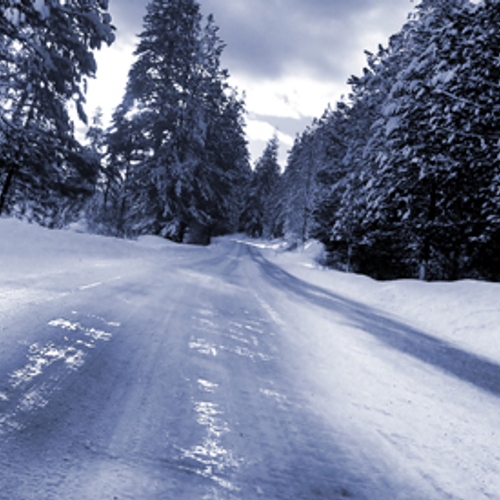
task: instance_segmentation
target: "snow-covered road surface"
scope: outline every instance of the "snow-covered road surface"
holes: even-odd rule
[[[500,499],[500,442],[497,431],[500,420],[500,369],[497,364],[410,326],[399,320],[293,276],[265,258],[257,248],[222,238],[208,248],[116,242],[113,250],[47,262],[43,268],[18,264],[0,273],[0,498],[12,500],[53,499],[334,499]],[[120,253],[119,245],[132,247]]]

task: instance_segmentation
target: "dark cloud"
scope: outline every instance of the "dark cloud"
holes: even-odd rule
[[[376,31],[389,35],[398,29],[404,16],[412,7],[410,0],[201,0],[201,7],[204,14],[214,14],[221,36],[227,45],[224,55],[224,63],[231,73],[260,78],[274,79],[289,73],[300,72],[321,79],[348,78],[345,74],[346,62],[352,57],[370,48],[359,45],[367,34]],[[119,40],[140,32],[147,4],[147,0],[111,0],[111,9]],[[385,43],[387,39],[381,39],[376,43]]]
[[[212,0],[203,0],[202,7],[204,13],[214,13],[222,37],[227,43],[224,60],[230,71],[258,77],[276,78],[283,75],[299,71],[318,78],[327,79],[345,78],[346,60],[369,48],[360,45],[367,34],[376,31],[392,34],[401,26],[401,20],[413,8],[409,0]],[[380,39],[379,43],[385,43],[387,39]]]

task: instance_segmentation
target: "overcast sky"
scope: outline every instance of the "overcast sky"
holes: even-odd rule
[[[386,44],[388,37],[400,29],[414,5],[410,0],[200,0],[203,15],[213,14],[221,37],[227,45],[223,55],[223,64],[231,73],[231,84],[246,93],[247,112],[247,133],[253,160],[259,156],[266,142],[277,128],[281,144],[280,159],[283,164],[296,134],[302,132],[312,119],[321,115],[329,103],[333,104],[349,91],[346,82],[351,74],[360,74],[365,61],[364,50],[376,50],[379,43]],[[148,0],[110,0],[110,8],[117,31],[117,40],[111,48],[102,50],[97,56],[98,78],[89,85],[87,109],[90,115],[99,104],[107,116],[120,101],[123,94],[136,36],[142,29],[142,22]]]

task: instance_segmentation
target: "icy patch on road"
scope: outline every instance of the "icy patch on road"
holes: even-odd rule
[[[90,337],[95,341],[100,340],[109,341],[112,337],[111,333],[93,328],[89,328],[83,327],[80,323],[76,322],[71,322],[62,318],[60,319],[53,320],[48,323],[50,326],[59,327],[66,330],[71,331],[82,331],[86,335]]]
[[[209,402],[195,402],[194,405],[195,412],[197,413],[197,423],[209,429],[209,434],[219,437],[223,434],[229,431],[228,424],[218,417],[222,412],[218,409],[219,405]]]
[[[199,443],[187,448],[180,448],[182,464],[181,468],[206,478],[215,483],[211,494],[203,498],[227,498],[219,496],[218,487],[231,492],[236,492],[240,489],[227,478],[229,474],[240,467],[243,461],[236,458],[231,451],[224,447],[221,437],[230,432],[229,424],[225,421],[223,412],[217,402],[193,400],[192,402],[197,424],[205,430],[204,435]],[[220,385],[201,378],[197,382],[200,390],[206,393],[214,393]]]
[[[244,328],[253,332],[255,332],[259,334],[263,334],[264,332],[263,330],[254,326],[247,324],[243,326],[245,327]]]
[[[182,460],[193,461],[195,466],[188,466],[189,470],[197,474],[213,481],[223,488],[230,491],[238,491],[238,488],[226,478],[224,476],[230,471],[240,467],[241,460],[236,459],[230,451],[225,448],[221,442],[221,437],[230,431],[228,424],[222,418],[222,414],[217,404],[204,401],[194,403],[194,408],[197,414],[196,420],[198,424],[206,428],[206,434],[201,443],[194,446],[188,449],[181,448]]]
[[[38,408],[42,408],[46,406],[49,402],[42,394],[42,390],[32,390],[24,395],[21,399],[18,404],[19,409],[24,412],[31,411]]]
[[[248,345],[250,342],[249,340],[241,337],[237,335],[229,334],[227,337],[235,341],[243,343]]]
[[[212,383],[206,380],[202,379],[198,379],[198,383],[201,389],[202,390],[206,392],[214,392],[215,390],[218,386],[218,384]]]
[[[214,403],[205,401],[194,401],[193,406],[196,413],[196,420],[198,424],[206,429],[206,434],[201,443],[194,446],[188,449],[181,449],[182,459],[194,462],[195,467],[190,466],[188,469],[197,474],[213,481],[223,488],[230,491],[238,491],[238,488],[225,477],[229,471],[237,468],[241,465],[241,460],[237,460],[230,451],[225,448],[221,441],[221,437],[230,431],[228,423],[222,418],[223,414],[218,405]]]
[[[220,346],[220,349],[237,355],[239,356],[248,358],[255,362],[256,358],[266,362],[272,361],[274,358],[271,356],[258,352],[252,351],[246,347],[236,346],[234,347]]]
[[[58,318],[48,322],[48,326],[58,329],[64,333],[62,338],[51,340],[43,344],[36,342],[28,346],[27,363],[9,374],[6,392],[0,392],[0,410],[4,410],[0,417],[0,434],[8,430],[18,430],[24,427],[22,415],[47,406],[50,402],[51,395],[60,387],[64,380],[83,365],[88,355],[87,350],[94,349],[100,341],[109,341],[112,337],[111,333],[97,328],[84,326],[79,322],[72,321],[62,318]],[[109,326],[119,326],[119,323],[112,323],[93,315],[86,315],[90,318],[96,319]]]
[[[29,362],[22,368],[13,372],[10,376],[12,387],[15,388],[22,384],[30,381],[39,375],[50,366],[57,361],[64,360],[70,367],[74,369],[83,364],[84,353],[72,346],[66,346],[62,347],[56,346],[50,341],[45,346],[39,347],[37,343],[32,344],[29,349],[30,356],[28,356]],[[81,360],[79,366],[77,360]]]
[[[62,328],[71,331],[76,331],[81,328],[81,324],[80,326],[79,323],[73,323],[67,320],[61,319],[56,319],[58,320],[53,320],[48,323],[51,326],[61,327]]]
[[[270,398],[274,399],[280,404],[286,403],[288,400],[286,396],[279,393],[275,391],[270,390],[261,388],[259,391],[260,391],[260,393]]]
[[[196,350],[200,353],[206,355],[211,355],[215,357],[218,353],[217,348],[212,344],[208,342],[204,339],[197,339],[189,342],[189,348]]]

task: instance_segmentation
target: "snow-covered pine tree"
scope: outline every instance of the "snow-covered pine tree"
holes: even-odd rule
[[[134,225],[138,220],[142,221],[150,215],[146,210],[151,206],[140,206],[134,200],[132,194],[132,185],[135,184],[136,193],[140,186],[146,189],[151,183],[146,169],[134,168],[146,162],[148,145],[147,140],[143,133],[143,124],[136,115],[131,115],[127,106],[123,103],[117,107],[112,116],[112,122],[106,133],[106,150],[103,173],[104,180],[103,193],[101,193],[103,203],[97,210],[100,219],[104,221],[104,232],[121,237],[129,237],[138,232]],[[137,208],[140,213],[133,212]]]
[[[106,146],[106,134],[103,125],[103,112],[101,107],[98,107],[91,118],[91,123],[85,134],[86,142],[85,146],[88,152],[90,159],[89,161],[93,161],[99,173],[99,175],[94,187],[94,191],[98,191],[105,182],[103,171],[103,163]]]
[[[228,72],[219,67],[223,46],[211,16],[203,28],[199,4],[194,0],[152,0],[148,6],[139,43],[135,52],[136,60],[130,71],[127,89],[123,104],[132,128],[141,133],[141,140],[133,142],[138,148],[130,152],[136,160],[128,166],[128,185],[131,202],[126,214],[136,232],[151,232],[163,235],[177,241],[184,241],[186,230],[191,234],[188,238],[206,241],[211,232],[222,229],[237,218],[234,213],[236,186],[248,167],[247,155],[242,119],[243,105],[227,85]]]
[[[390,38],[388,47],[368,56],[368,66],[361,77],[352,77],[350,81],[353,90],[347,105],[342,102],[343,116],[339,121],[339,106],[327,121],[330,131],[329,148],[318,174],[320,189],[315,210],[315,236],[325,243],[333,263],[381,278],[410,277],[450,279],[479,276],[500,280],[500,97],[500,0],[423,0],[400,32]],[[287,177],[292,180],[302,145],[296,142],[293,164]]]
[[[324,243],[331,263],[344,269],[371,272],[369,268],[373,258],[367,259],[367,254],[374,251],[373,239],[366,236],[374,229],[369,225],[366,217],[368,196],[372,189],[374,173],[373,168],[374,158],[378,153],[372,140],[372,126],[380,118],[382,104],[390,86],[389,80],[390,68],[385,64],[388,50],[380,46],[377,54],[367,53],[368,64],[361,77],[351,77],[348,83],[353,88],[348,100],[339,101],[335,109],[329,111],[324,118],[324,124],[321,128],[325,152],[324,157],[318,176],[321,188],[316,202],[314,235]]]
[[[93,51],[99,49],[103,42],[110,44],[114,40],[107,0],[62,2],[58,0],[25,0],[21,2],[3,2],[0,6],[0,84],[2,91],[0,97],[0,183],[0,214],[8,206],[21,205],[23,210],[30,210],[33,203],[43,208],[51,194],[77,199],[92,192],[97,173],[73,135],[73,126],[68,113],[68,104],[73,102],[81,119],[87,120],[83,108],[86,79],[95,75],[96,69]],[[61,206],[61,201],[52,200],[52,206]]]
[[[106,140],[105,137],[105,132],[103,126],[103,112],[101,107],[98,107],[95,111],[91,119],[91,124],[88,128],[85,135],[89,148],[96,157],[100,163],[104,152]]]
[[[433,107],[436,103],[430,89],[433,76],[432,68],[441,63],[441,56],[431,41],[433,33],[442,31],[447,22],[447,17],[453,15],[462,0],[456,2],[424,1],[417,8],[417,15],[402,29],[406,36],[402,40],[404,55],[400,69],[385,105],[385,119],[378,123],[383,129],[387,146],[385,154],[379,156],[379,175],[376,194],[371,205],[378,219],[383,221],[385,233],[395,242],[393,255],[399,254],[403,256],[402,263],[409,267],[405,273],[425,279],[431,275],[430,264],[436,260],[436,252],[441,235],[446,239],[443,230],[447,223],[447,214],[441,201],[444,191],[444,178],[451,165],[444,136],[432,130],[431,123]]]
[[[107,132],[103,127],[103,117],[102,108],[98,107],[91,119],[91,124],[88,128],[86,134],[86,142],[85,146],[90,156],[96,164],[99,171],[99,176],[95,186],[94,196],[87,203],[85,209],[85,217],[88,229],[93,233],[102,234],[115,234],[111,228],[114,224],[114,220],[116,215],[113,210],[109,210],[108,201],[111,197],[112,187],[113,181],[115,180],[112,174],[112,165],[108,165],[108,139]]]
[[[474,92],[478,99],[476,108],[470,115],[473,120],[470,128],[473,135],[481,130],[484,143],[479,141],[480,153],[473,165],[479,168],[479,172],[486,173],[481,184],[480,193],[482,230],[472,238],[473,249],[470,253],[471,268],[478,270],[481,276],[500,281],[500,127],[499,119],[500,115],[500,2],[490,0],[478,5],[474,18],[474,26],[470,28],[470,36],[476,40],[469,72],[469,92]],[[452,93],[456,92],[456,88],[450,88]],[[475,144],[479,144],[476,137]],[[478,172],[474,169],[474,176]],[[455,84],[460,83],[459,79]]]
[[[500,279],[500,228],[499,221],[500,207],[498,195],[493,187],[500,171],[500,43],[500,1],[485,1],[475,4],[466,3],[449,21],[441,31],[433,34],[432,41],[441,57],[441,63],[434,68],[431,90],[433,106],[430,124],[436,135],[445,138],[450,160],[445,182],[446,192],[443,203],[448,216],[448,225],[446,229],[448,274],[452,278],[475,276],[478,272],[484,277]]]
[[[488,205],[489,191],[497,169],[498,140],[497,95],[498,56],[497,51],[498,25],[498,1],[473,4],[467,0],[429,1],[418,6],[418,14],[409,26],[406,40],[407,62],[398,75],[386,104],[385,134],[388,146],[387,154],[380,156],[380,186],[377,211],[384,206],[385,220],[391,220],[394,234],[405,235],[407,263],[414,266],[413,274],[423,279],[464,277],[473,273],[472,258],[484,233],[487,219],[481,209]]]
[[[246,233],[251,236],[269,238],[281,236],[283,231],[281,212],[281,203],[282,199],[280,169],[278,161],[279,140],[275,134],[268,142],[261,156],[257,161],[250,180],[242,216],[242,225]]]
[[[404,30],[390,38],[388,46],[384,47],[380,45],[376,53],[366,52],[367,63],[362,76],[352,76],[348,82],[352,89],[349,99],[349,107],[346,113],[346,151],[343,162],[347,176],[343,183],[344,187],[332,232],[332,238],[340,248],[344,247],[345,268],[368,274],[380,278],[387,278],[405,275],[406,271],[401,265],[400,233],[393,231],[380,203],[381,197],[385,196],[387,187],[381,180],[380,172],[376,167],[378,160],[386,154],[387,147],[385,133],[378,132],[384,122],[383,109],[396,77],[404,63],[406,56],[404,45],[406,34]]]
[[[312,230],[312,235],[323,243],[332,260],[338,260],[343,244],[333,237],[333,228],[336,222],[345,186],[347,172],[344,166],[343,162],[347,149],[347,115],[350,108],[343,102],[338,104],[334,110],[330,109],[323,115],[323,123],[320,131],[322,138],[323,160],[317,171],[318,193],[315,201],[314,212],[314,222]]]
[[[314,220],[313,213],[319,188],[317,175],[319,169],[325,164],[326,148],[326,142],[322,129],[325,117],[319,120],[314,120],[312,125],[295,138],[294,144],[289,153],[285,170],[282,176],[283,194],[283,207],[284,229],[287,240],[292,244],[306,241],[310,235]]]

